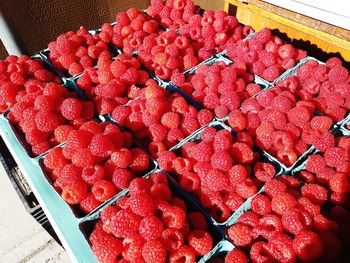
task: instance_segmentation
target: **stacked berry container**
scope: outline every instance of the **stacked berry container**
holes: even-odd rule
[[[251,27],[239,24],[236,18],[221,11],[202,11],[189,0],[162,1],[154,0],[146,11],[133,9],[117,14],[116,23],[106,23],[99,30],[88,31],[84,28],[59,36],[46,50],[31,58],[11,56],[0,62],[0,85],[1,135],[43,208],[64,246],[74,262],[240,262],[292,262],[304,260],[343,260],[349,245],[345,236],[349,233],[349,133],[349,73],[336,58],[321,62],[272,35],[269,29],[254,33]]]

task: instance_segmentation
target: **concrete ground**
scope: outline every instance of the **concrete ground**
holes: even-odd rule
[[[13,263],[71,263],[65,251],[60,246],[25,209],[10,182],[1,164],[0,165],[0,248],[0,262]]]

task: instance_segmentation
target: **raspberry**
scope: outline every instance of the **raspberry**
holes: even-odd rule
[[[115,169],[113,174],[112,177],[112,181],[115,186],[119,189],[126,189],[129,185],[134,176],[129,170],[118,168],[119,169]]]
[[[152,263],[165,262],[165,261],[167,254],[166,247],[163,241],[159,240],[152,240],[146,242],[142,249],[142,256],[146,263]]]
[[[240,250],[235,248],[235,249],[232,250],[228,252],[225,258],[225,263],[248,263],[248,259],[246,255]]]
[[[187,238],[189,246],[194,250],[197,255],[202,256],[203,256],[209,252],[212,248],[213,244],[213,242],[212,238],[209,233],[203,230],[195,230],[191,232],[190,232]]]
[[[88,193],[87,197],[81,201],[79,205],[80,205],[81,210],[86,214],[88,214],[97,208],[101,203],[102,202],[97,201],[92,193]]]
[[[253,228],[252,233],[253,238],[257,238],[261,236],[267,239],[271,239],[271,238],[275,233],[282,232],[283,230],[283,226],[281,220],[278,216],[271,214],[267,214],[262,217],[259,221],[259,225]]]
[[[282,130],[286,128],[287,122],[285,114],[282,114],[284,113],[277,111],[273,111],[275,112],[271,112],[267,117],[267,121],[269,121],[273,124],[276,129]]]
[[[284,131],[275,131],[273,135],[273,142],[274,146],[277,151],[282,150],[290,150],[293,146],[293,140],[289,133]]]
[[[133,236],[127,239],[124,239],[124,247],[123,256],[125,260],[129,260],[131,261],[135,260],[135,262],[139,262],[137,260],[144,262],[144,261],[142,258],[142,247],[144,246],[145,242],[145,240],[138,234],[134,234]]]
[[[286,235],[281,233],[277,233],[273,235],[269,241],[268,245],[270,254],[279,262],[295,262],[296,258],[296,255],[293,249],[292,243],[292,239]]]
[[[285,96],[279,95],[272,99],[271,106],[274,110],[279,111],[284,113],[288,113],[292,108],[292,102],[289,98]]]
[[[170,263],[175,263],[180,261],[183,260],[186,262],[195,262],[196,259],[195,252],[192,248],[185,246],[187,245],[182,245],[178,250],[175,250],[170,253],[169,260]]]
[[[326,116],[316,116],[311,119],[311,128],[315,130],[317,130],[321,132],[325,132],[325,131],[329,130],[333,123],[332,119]]]
[[[153,123],[149,128],[150,133],[151,133],[153,143],[154,142],[160,142],[166,139],[168,130],[166,126],[163,125],[158,123]]]
[[[262,241],[257,241],[259,242],[254,243],[251,248],[250,251],[250,257],[253,262],[273,262],[273,260],[274,260],[270,254],[266,243]]]
[[[45,141],[35,145],[33,145],[31,149],[33,154],[35,155],[33,156],[38,156],[45,153],[46,152],[50,149],[50,147],[49,143]]]
[[[271,82],[278,78],[281,72],[280,66],[278,65],[273,65],[271,66],[266,68],[263,72],[262,77],[266,80]]]
[[[248,174],[246,168],[242,165],[238,164],[233,166],[232,167],[228,172],[230,180],[230,181],[232,185],[236,185],[242,182],[247,178]]]
[[[306,170],[307,170],[313,173],[318,173],[326,167],[325,158],[318,154],[313,154],[308,157],[306,164]]]
[[[348,193],[350,190],[350,184],[347,175],[343,173],[335,173],[329,180],[329,186],[331,190],[337,193]]]
[[[49,70],[43,69],[41,69],[34,72],[34,77],[39,80],[47,82],[51,81],[54,77],[55,75],[51,72],[47,71]]]
[[[282,215],[295,206],[296,206],[297,202],[296,200],[291,194],[287,193],[281,193],[279,194],[274,196],[271,201],[271,210],[276,213],[280,215]]]
[[[328,77],[329,81],[333,84],[336,84],[344,82],[347,80],[349,73],[347,69],[341,66],[335,66],[331,68],[328,73]]]
[[[254,157],[254,154],[251,148],[247,144],[243,143],[234,143],[232,146],[231,150],[231,154],[234,158],[235,161],[242,164],[247,164],[252,162]]]
[[[140,235],[147,241],[154,240],[161,236],[163,231],[163,223],[155,216],[149,216],[144,218],[143,218],[140,223],[139,230]]]
[[[171,171],[172,169],[172,162],[176,159],[176,155],[173,152],[165,151],[161,153],[160,153],[158,157],[158,161],[159,167],[165,171]]]
[[[46,133],[39,130],[35,128],[32,129],[28,131],[26,131],[25,136],[26,141],[31,145],[36,145],[45,141],[47,138],[48,137]]]
[[[256,178],[263,182],[266,182],[272,179],[274,176],[276,172],[274,167],[272,164],[260,162],[257,162],[254,166],[254,173],[256,177]]]
[[[132,160],[132,156],[131,151],[125,148],[121,148],[111,154],[111,159],[114,164],[119,168],[125,168],[129,166],[131,164]]]
[[[185,117],[182,121],[180,125],[181,130],[185,136],[187,136],[199,129],[199,125],[198,121],[196,117],[192,117],[186,116]]]
[[[149,158],[145,152],[142,149],[138,148],[133,148],[129,151],[131,151],[132,157],[132,161],[129,167],[132,171],[138,172],[142,172],[146,170],[149,166],[150,162]]]
[[[130,197],[128,202],[129,202],[130,207],[135,214],[145,217],[145,216],[149,216],[153,214],[156,208],[155,204],[154,204],[153,200],[150,195],[139,193],[141,194],[136,194]]]
[[[89,185],[93,185],[104,178],[104,169],[99,165],[93,165],[95,166],[91,166],[85,167],[83,168],[81,176],[83,180],[89,184]]]
[[[73,205],[79,203],[85,199],[87,195],[87,185],[84,181],[77,179],[73,179],[65,185],[61,194],[62,198],[68,203]]]
[[[181,208],[176,206],[169,206],[164,209],[163,208],[163,213],[162,217],[163,221],[168,227],[173,228],[180,229],[184,226],[186,217],[185,211]]]
[[[43,111],[39,111],[36,116],[35,118],[35,122],[37,127],[40,131],[47,132],[55,131],[53,130],[58,127],[63,121],[63,119],[58,115],[56,113]]]
[[[267,197],[263,195],[258,195],[254,197],[251,202],[251,209],[256,213],[260,215],[264,215],[270,213],[271,209],[270,199]]]
[[[202,185],[211,189],[214,191],[219,191],[223,190],[227,187],[228,183],[228,180],[227,175],[220,171],[216,169],[212,169],[209,173],[205,175],[201,178],[202,180]]]
[[[190,152],[191,157],[200,162],[203,161],[210,161],[212,154],[212,150],[208,143],[202,142],[200,142],[200,143],[191,147]]]
[[[108,200],[113,197],[116,193],[114,186],[110,181],[103,180],[99,180],[101,181],[98,181],[93,185],[91,190],[95,197],[97,201],[103,202]]]
[[[229,228],[227,234],[229,238],[233,241],[234,245],[241,247],[246,246],[250,244],[252,240],[251,233],[251,228],[248,226],[242,223],[237,223],[235,224]]]
[[[324,159],[326,163],[327,166],[331,167],[336,168],[346,161],[346,152],[344,149],[337,147],[333,147],[327,149],[324,154]]]
[[[232,167],[233,163],[232,159],[229,153],[225,151],[217,151],[212,155],[211,160],[211,165],[213,169],[219,169],[217,170],[227,171]]]
[[[308,110],[304,107],[300,106],[297,106],[293,108],[287,113],[288,121],[299,127],[303,127],[310,119],[310,114]]]
[[[77,149],[82,148],[86,148],[89,144],[91,140],[92,136],[90,132],[82,130],[77,130],[79,131],[74,130],[69,133],[67,138],[67,142],[64,148],[64,149],[68,148]]]
[[[99,262],[110,262],[111,259],[116,258],[117,258],[122,251],[123,250],[123,246],[122,241],[116,238],[110,236],[106,236],[106,238],[101,238],[92,243],[92,250],[93,252],[96,256]]]
[[[228,122],[229,126],[236,132],[244,131],[247,126],[247,119],[243,113],[239,112],[232,112],[229,117]]]
[[[303,231],[296,235],[294,240],[293,241],[293,248],[294,250],[301,259],[305,260],[309,260],[309,261],[318,259],[322,254],[324,248],[324,244],[320,237],[316,234],[314,232],[308,231]]]
[[[70,132],[75,129],[72,126],[68,125],[59,125],[54,131],[54,135],[56,139],[59,143],[62,143],[66,141]]]
[[[252,211],[249,211],[244,213],[238,218],[238,222],[240,222],[252,227],[256,227],[259,223],[260,216],[256,214],[256,213]]]
[[[313,217],[313,230],[318,233],[333,232],[337,230],[338,229],[338,225],[335,221],[327,219],[324,215],[320,214],[317,215]]]
[[[308,212],[298,208],[292,208],[284,214],[283,213],[282,219],[282,223],[285,230],[294,235],[297,235],[300,231],[311,229],[312,223],[312,219]]]
[[[134,234],[137,233],[140,223],[141,219],[138,215],[136,215],[129,210],[120,210],[114,215],[108,225],[112,234],[120,238],[126,238],[130,237]]]
[[[278,54],[281,59],[284,59],[293,58],[295,54],[295,50],[293,46],[290,44],[283,44],[285,45],[281,45],[278,50]]]
[[[329,148],[333,147],[335,142],[335,139],[331,132],[327,131],[317,137],[314,143],[314,147],[318,150],[322,152],[324,152]]]
[[[240,183],[236,186],[236,193],[240,196],[245,199],[249,198],[255,195],[257,191],[257,187],[256,186],[252,180],[248,178],[244,182]]]
[[[113,143],[109,138],[107,135],[97,134],[93,136],[89,146],[89,148],[92,154],[99,157],[108,157],[115,149],[115,147]]]
[[[53,111],[55,106],[55,105],[54,101],[52,97],[44,96],[45,95],[41,95],[37,97],[34,102],[34,108],[38,110]]]
[[[82,149],[77,149],[74,153],[72,157],[72,163],[77,166],[83,168],[94,164],[95,160],[94,156],[92,155],[89,149],[85,148],[80,148]]]
[[[303,196],[308,198],[309,200],[315,204],[323,205],[326,202],[327,198],[327,190],[323,187],[319,185],[315,184],[306,184],[301,188],[301,192]]]
[[[256,33],[256,34],[254,38],[262,43],[267,43],[272,37],[271,30],[267,28],[263,28],[263,29]]]
[[[56,169],[60,170],[68,163],[66,159],[64,157],[62,153],[62,148],[58,147],[59,148],[53,148],[44,158],[44,163],[45,167],[51,170],[55,170]]]
[[[164,114],[161,119],[161,123],[168,128],[171,129],[173,128],[174,129],[178,127],[180,122],[180,115],[178,113],[172,112],[168,112]]]

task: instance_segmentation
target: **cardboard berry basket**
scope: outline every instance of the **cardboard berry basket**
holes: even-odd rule
[[[191,135],[181,142],[169,150],[172,152],[178,157],[182,157],[181,152],[182,147],[188,143],[192,142],[196,142],[196,143],[201,141],[201,135],[204,129],[208,127],[213,127],[216,131],[223,130],[227,130],[232,134],[232,138],[235,138],[235,134],[230,128],[220,121],[216,120],[205,126],[199,129]],[[257,162],[262,162],[270,164],[273,166],[275,171],[274,176],[275,177],[281,174],[283,170],[279,162],[275,160],[269,155],[255,147],[253,147],[253,150],[259,157],[250,164],[251,168]],[[213,215],[209,213],[208,208],[205,208],[210,215],[212,220],[214,224],[218,226],[223,227],[229,222],[233,220],[239,216],[243,211],[245,211],[247,206],[249,206],[249,201],[255,194],[250,197],[245,199],[242,205],[235,211],[231,211],[230,215],[227,219],[223,221],[215,219]],[[170,171],[169,173],[174,180],[179,184],[178,180],[180,175],[175,171]],[[187,192],[196,202],[200,203],[198,196],[194,195],[194,193]],[[257,187],[257,193],[261,192],[261,188]],[[251,176],[254,177],[253,173]],[[182,190],[186,191],[185,189]]]
[[[56,68],[53,64],[50,58],[50,52],[49,48],[47,48],[43,50],[39,52],[40,53],[36,56],[40,56],[49,66],[52,72],[53,72],[59,76],[63,79],[64,78],[69,79],[81,74],[82,73],[77,74],[74,76],[69,75],[68,70],[63,71]],[[108,44],[108,51],[114,56],[119,54],[122,53],[120,49],[111,44]],[[99,29],[97,30],[90,30],[88,31],[92,36],[97,35],[102,31]]]
[[[196,70],[202,65],[206,65],[210,66],[217,62],[223,62],[228,66],[232,65],[233,63],[232,61],[223,55],[222,54],[218,54],[200,63],[196,66],[184,72],[183,75],[184,75],[186,80],[185,81],[186,83],[187,78],[196,74]],[[201,104],[195,100],[194,99],[191,94],[189,94],[185,91],[170,81],[167,84],[168,86],[176,91],[177,90],[178,92],[183,94],[183,96],[188,96],[193,102],[194,103]],[[266,89],[270,87],[272,85],[271,84],[267,82],[260,77],[256,75],[252,74],[254,78],[253,82],[252,83],[259,85],[262,89]]]
[[[213,248],[207,254],[202,257],[196,256],[196,262],[206,262],[206,260],[211,254],[215,253],[220,247],[224,246],[228,250],[230,249],[229,245],[225,244],[224,238],[224,234],[221,228],[217,226],[212,222],[210,217],[202,207],[196,202],[185,192],[177,184],[169,175],[160,169],[156,168],[148,173],[142,178],[149,179],[152,174],[162,173],[166,176],[168,183],[169,188],[173,197],[181,199],[185,203],[186,207],[189,212],[199,212],[203,214],[206,220],[207,224],[207,232],[211,235],[213,242]],[[119,193],[116,197],[111,200],[104,206],[94,212],[80,221],[79,227],[82,235],[86,238],[87,242],[89,242],[89,238],[94,228],[96,223],[101,220],[101,213],[107,208],[114,205],[122,198],[126,197],[130,197],[128,189]]]
[[[284,76],[289,74],[292,70],[293,69],[298,67],[306,58],[304,58],[295,64],[295,66],[286,70],[281,73],[279,77],[272,81],[265,80],[265,79],[257,75],[253,74],[254,75],[254,79],[258,81],[261,81],[268,84],[269,86],[273,86],[274,85],[280,80],[284,78]],[[227,56],[227,51],[226,49],[221,52],[215,55],[218,56],[223,56],[227,59],[231,61],[228,55]],[[243,39],[243,41],[247,41],[255,37],[257,33],[255,32]]]
[[[285,72],[278,78],[273,82],[273,86],[276,86],[278,83],[279,82],[289,77],[293,76],[297,76],[299,68],[309,61],[315,61],[320,65],[326,65],[326,63],[316,58],[311,56],[307,56],[296,64],[293,68],[289,69]],[[340,126],[350,118],[350,110],[348,110],[345,115],[343,119],[338,121],[339,122],[334,123],[335,125]],[[316,110],[315,113],[317,115],[325,115],[325,114]]]

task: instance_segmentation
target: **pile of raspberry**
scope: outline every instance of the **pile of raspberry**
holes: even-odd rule
[[[207,109],[215,113],[216,117],[221,118],[226,117],[229,112],[236,110],[240,107],[241,102],[259,92],[262,88],[258,85],[253,83],[253,75],[249,73],[244,69],[244,65],[236,63],[229,65],[222,61],[216,61],[212,65],[202,64],[197,67],[195,73],[185,76],[180,73],[173,74],[171,78],[172,83],[188,94],[196,101],[202,104]]]
[[[312,101],[318,111],[330,117],[334,122],[338,122],[344,118],[350,109],[350,75],[348,70],[342,66],[342,62],[338,58],[334,57],[328,60],[325,64],[321,64],[314,60],[309,60],[298,69],[296,76],[292,76],[278,83],[277,86],[287,87],[290,91],[301,99],[309,101]]]
[[[302,50],[294,48],[291,44],[287,44],[277,36],[272,35],[271,30],[267,28],[265,28],[258,32],[257,32],[255,36],[245,41],[241,40],[236,43],[229,41],[226,46],[227,54],[231,60],[242,62],[246,65],[248,70],[254,74],[259,76],[268,81],[272,82],[281,75],[284,71],[293,67],[302,59],[306,57],[306,52]]]
[[[60,193],[63,199],[70,205],[79,205],[81,210],[84,214],[88,214],[105,201],[109,200],[121,190],[128,187],[132,179],[144,174],[151,164],[148,155],[141,149],[133,146],[131,134],[121,131],[116,125],[106,122],[100,124],[94,121],[90,121],[81,125],[79,129],[73,129],[69,131],[62,132],[62,137],[65,137],[66,144],[62,147],[58,147],[54,148],[45,156],[43,161],[44,169],[49,175],[55,187]]]
[[[207,220],[202,213],[195,211],[188,211],[184,200],[174,196],[169,188],[166,176],[162,173],[152,173],[148,179],[144,178],[134,179],[130,184],[129,195],[120,198],[115,204],[104,209],[100,215],[101,219],[96,223],[93,231],[89,238],[93,251],[99,262],[103,263],[108,262],[113,262],[117,259],[127,262],[135,262],[158,263],[169,262],[174,263],[183,261],[189,263],[197,262],[198,257],[205,255],[212,249],[214,240],[208,230]]]
[[[53,82],[57,84],[61,84],[61,79],[57,76],[45,69],[43,61],[38,59],[31,59],[27,56],[22,56],[18,57],[10,54],[5,60],[0,60],[0,114],[11,108],[25,96],[26,97],[35,98],[38,92],[49,82]]]
[[[154,82],[149,81],[145,89],[141,91],[140,97],[138,99],[131,101],[126,105],[122,106],[117,106],[113,111],[111,115],[112,119],[119,124],[131,130],[136,139],[149,149],[148,150],[152,157],[156,158],[162,152],[174,146],[186,137],[201,127],[211,122],[213,118],[213,114],[209,111],[204,109],[199,111],[193,106],[188,104],[186,100],[177,93],[171,93],[159,86]]]
[[[135,8],[131,8],[125,12],[119,12],[116,17],[116,25],[114,26],[108,23],[103,24],[101,28],[99,35],[102,39],[107,39],[118,48],[122,49],[126,53],[130,53],[138,49],[138,47],[142,44],[144,37],[153,33],[157,34],[162,31],[159,27],[158,22],[150,17],[145,13]]]
[[[232,129],[237,132],[247,132],[254,140],[254,145],[276,157],[280,162],[289,167],[293,165],[302,154],[307,151],[310,145],[314,145],[316,149],[323,151],[334,142],[334,138],[329,130],[333,125],[332,119],[326,116],[317,116],[314,114],[316,106],[312,101],[299,99],[287,88],[281,86],[277,86],[270,89],[264,90],[258,93],[256,97],[250,98],[244,101],[240,109],[231,113],[227,122]]]
[[[276,175],[275,167],[271,164],[259,160],[259,154],[253,150],[252,140],[248,137],[240,137],[234,138],[227,129],[217,130],[213,127],[207,127],[201,132],[199,141],[192,141],[185,144],[176,153],[168,151],[164,152],[159,155],[158,162],[160,168],[174,175],[176,180],[182,188],[194,195],[218,222],[226,221],[234,211],[235,211],[243,204],[245,200],[255,195],[261,187],[263,183],[272,179]]]
[[[159,0],[151,0],[150,5],[147,9],[147,14],[155,19],[164,27],[172,29],[177,29],[181,26],[189,22],[190,18],[199,13],[200,11],[200,7],[195,5],[192,0],[165,0],[167,1]]]
[[[121,54],[112,59],[110,56],[100,56],[97,62],[97,68],[91,68],[85,69],[82,75],[76,81],[78,87],[83,90],[86,96],[93,101],[99,114],[110,114],[117,106],[126,104],[131,99],[135,99],[140,96],[140,93],[144,85],[150,80],[147,72],[141,69],[141,64],[137,59],[128,54]]]
[[[71,31],[61,35],[54,41],[49,43],[48,47],[49,51],[49,57],[54,67],[58,70],[62,72],[67,76],[73,76],[83,72],[84,69],[95,66],[98,58],[103,54],[111,54],[109,47],[111,40],[110,38],[99,35],[92,35],[88,30],[81,26],[80,29],[75,32]]]
[[[335,143],[327,148],[324,152],[321,152],[310,155],[307,160],[305,165],[305,169],[297,173],[297,176],[307,183],[316,183],[321,185],[328,189],[329,189],[329,201],[335,204],[341,204],[347,201],[350,190],[349,173],[350,175],[350,137],[345,136],[335,137]]]
[[[154,70],[156,75],[163,80],[169,80],[173,74],[179,72],[181,73],[196,66],[199,62],[203,61],[211,56],[208,52],[199,52],[203,45],[201,42],[192,42],[189,38],[177,34],[175,30],[169,30],[158,35],[156,34],[152,34],[144,38],[142,45],[139,46],[138,53],[138,57],[143,64],[150,70]]]
[[[184,35],[194,41],[203,42],[205,49],[215,53],[218,53],[226,49],[227,43],[231,43],[231,45],[253,33],[255,31],[249,26],[241,26],[238,21],[236,17],[228,15],[225,11],[221,10],[213,11],[214,10],[209,10],[204,12],[202,16],[198,14],[191,17],[186,24],[180,25],[179,31],[180,35]]]
[[[345,262],[340,259],[342,251],[349,243],[348,235],[349,233],[349,220],[350,212],[339,206],[327,207],[328,190],[323,186],[313,183],[302,184],[297,179],[290,176],[282,176],[277,179],[273,179],[265,184],[264,193],[258,195],[253,198],[251,202],[251,210],[239,217],[238,221],[227,229],[227,235],[234,245],[247,252],[252,262],[294,262],[298,261],[329,262]]]

